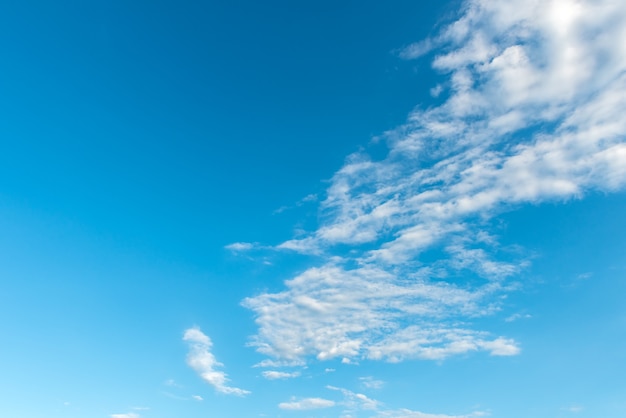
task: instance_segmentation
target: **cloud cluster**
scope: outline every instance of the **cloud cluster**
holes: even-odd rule
[[[364,394],[355,392],[344,388],[332,386],[326,386],[326,389],[339,393],[343,397],[337,401],[320,398],[305,398],[298,400],[294,398],[288,402],[279,403],[279,408],[287,410],[306,410],[339,407],[341,407],[341,418],[355,418],[364,414],[371,418],[468,418],[486,416],[487,414],[482,411],[476,411],[470,414],[459,415],[432,414],[406,409],[387,409],[382,402],[370,398]]]
[[[242,396],[250,393],[249,391],[227,385],[227,376],[223,371],[215,370],[223,365],[217,361],[211,351],[212,343],[209,337],[202,332],[199,328],[190,328],[184,332],[183,340],[189,344],[189,352],[187,356],[187,364],[200,375],[201,378],[216,389],[220,393]],[[201,397],[193,397],[197,400],[201,400]]]
[[[461,16],[435,37],[410,46],[399,55],[408,60],[435,50],[433,69],[447,75],[447,81],[439,89],[444,101],[440,106],[413,110],[405,124],[385,134],[389,152],[379,161],[362,152],[350,156],[332,178],[324,201],[320,202],[320,225],[316,230],[278,245],[276,249],[316,255],[322,263],[285,282],[286,290],[247,298],[242,304],[255,312],[259,330],[252,343],[259,351],[278,360],[300,361],[312,355],[323,361],[330,358],[402,360],[407,358],[440,359],[456,354],[482,350],[494,355],[518,354],[518,344],[505,336],[495,337],[472,328],[471,319],[497,311],[499,296],[508,291],[509,278],[525,266],[523,261],[510,256],[499,244],[491,222],[496,215],[521,205],[580,198],[590,191],[615,191],[626,186],[626,45],[615,40],[626,39],[626,3],[608,0],[466,0]]]

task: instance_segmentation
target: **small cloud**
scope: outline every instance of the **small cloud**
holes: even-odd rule
[[[203,333],[200,329],[195,327],[186,330],[182,339],[189,344],[190,348],[187,358],[187,364],[198,373],[203,380],[213,386],[219,392],[226,394],[232,394],[240,396],[246,395],[251,392],[235,387],[227,386],[227,377],[225,373],[215,369],[222,366],[211,352],[212,343],[209,337]]]
[[[127,413],[123,414],[111,414],[110,417],[113,418],[137,418],[141,417],[137,414],[135,413]]]
[[[293,400],[289,402],[283,402],[278,405],[279,408],[285,410],[307,410],[327,408],[335,406],[335,402],[334,401],[321,398],[305,398],[298,400]]]
[[[481,348],[488,350],[492,356],[511,356],[518,355],[521,351],[521,350],[514,340],[504,338],[500,337],[495,340],[491,341],[482,341],[480,344]]]
[[[293,367],[304,366],[305,362],[301,360],[287,360],[281,361],[266,359],[252,366],[256,368],[258,367],[262,368],[277,367]]]
[[[279,214],[288,210],[295,208],[300,207],[307,203],[314,202],[318,201],[318,196],[315,194],[309,194],[300,200],[296,202],[293,206],[282,206],[277,209],[273,211],[273,214]]]
[[[358,409],[363,410],[376,410],[380,406],[380,402],[374,399],[369,398],[363,394],[354,392],[347,389],[328,385],[325,387],[330,390],[341,392],[343,394],[344,398],[343,402],[340,404],[349,409],[356,410]]]
[[[337,371],[333,368],[327,368],[323,371],[325,371],[325,373],[329,373]]]
[[[294,378],[300,376],[300,372],[296,372],[288,373],[290,372],[270,371],[263,371],[262,373],[263,377],[269,380],[273,380],[284,379]]]
[[[528,319],[532,318],[532,315],[528,314],[525,314],[517,313],[505,318],[506,323],[507,322],[513,322],[522,319]]]
[[[368,377],[363,377],[359,378],[360,381],[363,386],[369,389],[380,389],[384,386],[385,382],[384,381],[375,379],[371,376],[366,376]]]
[[[576,277],[579,280],[587,280],[591,278],[593,274],[591,272],[588,272],[580,274]]]
[[[174,379],[169,379],[162,383],[166,386],[172,387],[181,388],[182,386],[176,382],[175,381]]]
[[[204,399],[199,395],[193,395],[192,398],[193,400],[198,401],[203,401]]]
[[[254,248],[255,244],[246,242],[237,242],[226,245],[224,248],[233,252],[241,252],[248,251]]]
[[[314,202],[318,200],[318,196],[315,194],[310,194],[306,196],[300,201],[304,203],[309,202]]]
[[[432,50],[435,45],[431,39],[425,39],[425,40],[411,44],[404,48],[399,51],[398,56],[402,59],[409,60],[416,59],[426,54]]]
[[[430,94],[433,98],[437,98],[441,94],[443,90],[443,86],[440,84],[438,84],[438,85],[430,89]]]
[[[578,413],[583,411],[583,407],[582,407],[578,405],[572,405],[574,406],[564,407],[566,408],[561,408],[562,410],[573,413]]]

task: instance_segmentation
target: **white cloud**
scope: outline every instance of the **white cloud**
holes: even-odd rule
[[[204,400],[202,396],[198,395],[193,395],[192,398],[193,400],[198,401],[202,401]]]
[[[528,319],[532,318],[532,315],[528,314],[515,313],[506,318],[505,319],[506,322],[513,322],[522,319]]]
[[[382,411],[374,418],[466,418],[487,416],[487,414],[483,412],[475,412],[471,414],[467,415],[457,415],[435,414],[426,413],[405,409],[396,410]]]
[[[368,376],[359,378],[363,386],[369,389],[380,389],[384,386],[385,382],[384,381],[375,379],[371,376]]]
[[[246,242],[234,242],[236,243],[232,243],[225,246],[226,249],[235,252],[242,252],[252,250],[255,246],[255,244]]]
[[[359,410],[376,410],[382,404],[378,401],[370,398],[363,394],[354,392],[344,388],[341,388],[329,385],[330,386],[326,386],[327,389],[340,392],[344,398],[341,404],[345,409],[344,414],[349,412],[353,413]]]
[[[422,41],[411,44],[400,50],[399,53],[400,58],[409,60],[418,58],[430,52],[435,46],[431,39],[427,39]]]
[[[298,377],[300,376],[300,372],[291,372],[271,371],[263,371],[262,373],[263,377],[269,380],[287,379],[292,378]]]
[[[111,414],[110,417],[113,418],[139,418],[140,416],[139,414],[133,413],[126,413],[122,414]]]
[[[440,359],[452,354],[485,349],[495,355],[503,355],[509,346],[508,355],[516,351],[515,343],[504,339],[490,340],[480,333],[446,326],[442,321],[447,318],[480,314],[485,308],[478,303],[484,296],[481,291],[473,292],[445,284],[430,283],[416,279],[410,283],[399,283],[397,277],[381,269],[369,267],[348,271],[338,266],[330,265],[311,269],[287,283],[288,290],[277,294],[266,294],[244,300],[244,305],[254,310],[264,312],[256,319],[260,333],[252,342],[262,353],[287,360],[298,359],[311,355],[323,360],[340,357],[349,363],[352,356],[397,361],[407,358]],[[417,322],[422,325],[401,326],[400,322]]]
[[[363,394],[357,393],[347,389],[333,386],[326,386],[327,389],[339,392],[343,395],[343,400],[336,404],[343,407],[342,417],[351,417],[361,415],[361,412],[369,413],[369,418],[464,418],[479,417],[489,415],[483,411],[477,411],[464,415],[431,414],[407,409],[388,409],[382,402],[370,398]]]
[[[292,400],[289,402],[283,402],[278,405],[279,408],[285,410],[309,410],[316,409],[329,408],[335,406],[335,402],[334,401],[321,398],[306,398],[298,400]]]
[[[259,329],[251,344],[276,361],[302,361],[311,355],[320,360],[343,358],[353,361],[363,358],[399,361],[409,358],[442,359],[452,355],[481,351],[502,356],[519,354],[519,345],[511,339],[474,329],[471,319],[497,312],[502,295],[510,290],[510,278],[525,267],[525,260],[506,253],[491,232],[493,217],[522,205],[578,199],[595,190],[610,192],[626,187],[626,58],[626,43],[614,41],[626,38],[626,3],[609,0],[478,0],[465,2],[461,16],[434,38],[408,47],[400,55],[412,59],[436,47],[433,68],[448,77],[448,97],[442,105],[413,111],[404,125],[387,133],[388,154],[377,161],[363,152],[351,155],[331,179],[325,199],[320,202],[320,226],[311,233],[282,242],[275,248],[317,255],[323,261],[286,282],[283,292],[265,293],[244,300],[243,305],[254,311]],[[422,257],[427,251],[431,256],[427,263]]]
[[[203,333],[199,328],[190,328],[185,331],[183,338],[189,345],[190,350],[187,356],[187,364],[199,374],[202,379],[214,387],[218,392],[226,394],[232,394],[242,396],[250,393],[249,391],[234,387],[229,386],[226,384],[228,380],[226,374],[221,371],[215,369],[224,366],[217,361],[215,357],[211,352],[212,343],[209,337]]]

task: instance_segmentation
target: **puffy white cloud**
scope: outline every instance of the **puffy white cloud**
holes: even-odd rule
[[[520,353],[516,341],[473,329],[471,319],[497,311],[499,298],[510,289],[507,281],[525,266],[525,261],[502,253],[490,221],[497,215],[522,205],[582,198],[592,190],[613,191],[626,187],[626,58],[626,33],[626,3],[608,0],[467,0],[458,19],[443,29],[439,35],[406,48],[399,54],[408,60],[434,50],[433,69],[447,75],[443,105],[413,110],[405,124],[387,133],[388,154],[377,161],[362,151],[349,157],[331,179],[325,199],[320,202],[320,226],[312,232],[277,245],[277,249],[317,255],[323,261],[286,282],[284,291],[261,294],[244,300],[243,304],[255,312],[259,331],[251,342],[259,351],[279,361],[303,361],[306,357],[355,359],[364,358],[398,361],[409,358],[437,359],[478,350],[505,356]]]
[[[285,410],[307,410],[327,408],[335,406],[335,402],[334,401],[321,398],[305,398],[298,400],[294,400],[287,402],[283,402],[278,405],[279,408]]]
[[[212,343],[209,337],[202,332],[199,328],[190,328],[185,331],[183,338],[189,345],[190,350],[187,356],[187,364],[199,374],[202,379],[214,387],[218,392],[242,396],[250,393],[249,391],[227,385],[227,376],[223,371],[215,370],[223,365],[217,361],[211,351]]]

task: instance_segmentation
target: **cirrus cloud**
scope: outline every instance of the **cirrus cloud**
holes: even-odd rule
[[[308,358],[357,360],[361,358],[392,361],[414,358],[439,360],[453,355],[481,351],[501,357],[520,353],[519,342],[475,328],[472,319],[498,312],[502,297],[515,287],[512,278],[529,264],[524,257],[500,246],[492,221],[498,215],[525,205],[578,199],[593,191],[613,192],[626,186],[626,43],[614,40],[626,38],[626,3],[607,0],[466,0],[459,18],[431,39],[419,42],[399,54],[406,59],[416,58],[433,49],[432,68],[448,78],[438,93],[445,99],[440,106],[414,109],[405,124],[384,134],[389,152],[380,160],[362,152],[352,154],[330,180],[325,199],[320,202],[320,223],[316,229],[275,246],[276,250],[315,255],[319,264],[286,281],[284,291],[260,294],[243,300],[243,305],[254,312],[259,329],[250,344],[277,361],[303,361]]]

